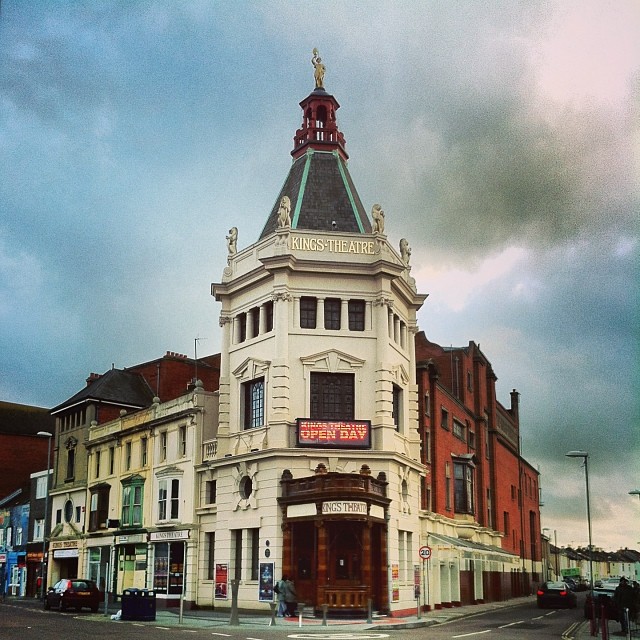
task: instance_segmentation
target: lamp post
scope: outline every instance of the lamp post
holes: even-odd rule
[[[588,460],[589,456],[588,452],[582,451],[571,451],[565,454],[566,457],[575,458],[582,458],[584,461],[586,488],[586,503],[587,509],[588,531],[589,555],[589,569],[590,575],[589,577],[590,591],[593,598],[593,565],[592,530],[590,508],[589,480],[588,471]]]
[[[42,551],[41,573],[42,583],[42,595],[43,601],[46,596],[48,565],[45,561],[46,553],[46,532],[48,516],[49,496],[50,475],[51,467],[50,461],[51,445],[53,434],[46,431],[39,431],[36,436],[45,437],[48,439],[47,457],[47,472],[46,479],[45,502],[45,509],[42,536],[43,534]]]

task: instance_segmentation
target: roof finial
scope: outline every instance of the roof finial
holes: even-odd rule
[[[319,57],[317,48],[314,48],[313,51],[312,63],[315,69],[314,74],[316,89],[324,89],[324,84],[325,66],[322,62],[322,59]]]

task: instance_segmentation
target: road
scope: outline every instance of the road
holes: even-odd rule
[[[442,640],[495,638],[499,640],[558,640],[576,623],[582,621],[582,597],[575,610],[539,610],[534,602],[469,616],[433,626],[408,629],[372,630],[342,626],[338,629],[313,627],[272,627],[244,624],[238,627],[214,626],[195,628],[184,626],[163,626],[159,623],[112,622],[108,617],[98,617],[87,613],[45,611],[34,602],[30,605],[9,603],[0,605],[0,636],[5,640],[58,640],[62,637],[71,640],[157,640],[166,636],[167,640],[225,640],[285,640],[380,640],[391,637],[405,637],[414,640]]]

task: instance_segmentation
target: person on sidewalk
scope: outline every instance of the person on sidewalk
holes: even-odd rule
[[[285,614],[288,617],[294,617],[297,603],[297,595],[294,584],[292,580],[288,578],[284,579],[284,588]]]
[[[614,601],[616,605],[621,626],[621,630],[620,635],[627,635],[629,618],[635,618],[635,594],[633,589],[625,577],[622,577],[614,593]]]
[[[277,617],[284,617],[286,612],[285,594],[286,588],[287,576],[283,575],[280,581],[277,581],[276,585],[274,590],[277,595],[278,606],[277,613]]]

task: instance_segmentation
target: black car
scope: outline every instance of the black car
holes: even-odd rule
[[[47,609],[56,608],[63,611],[69,608],[74,608],[78,610],[82,608],[89,608],[94,614],[98,610],[101,599],[101,594],[95,582],[89,579],[69,578],[60,580],[48,589],[45,599],[44,607]]]
[[[619,620],[617,607],[614,600],[614,594],[617,585],[603,581],[599,587],[594,587],[593,592],[587,593],[584,608],[584,617],[590,619],[594,617],[599,618],[603,616],[610,620]]]
[[[539,608],[577,608],[577,596],[569,587],[565,582],[548,581],[540,585],[537,591],[537,604]]]

